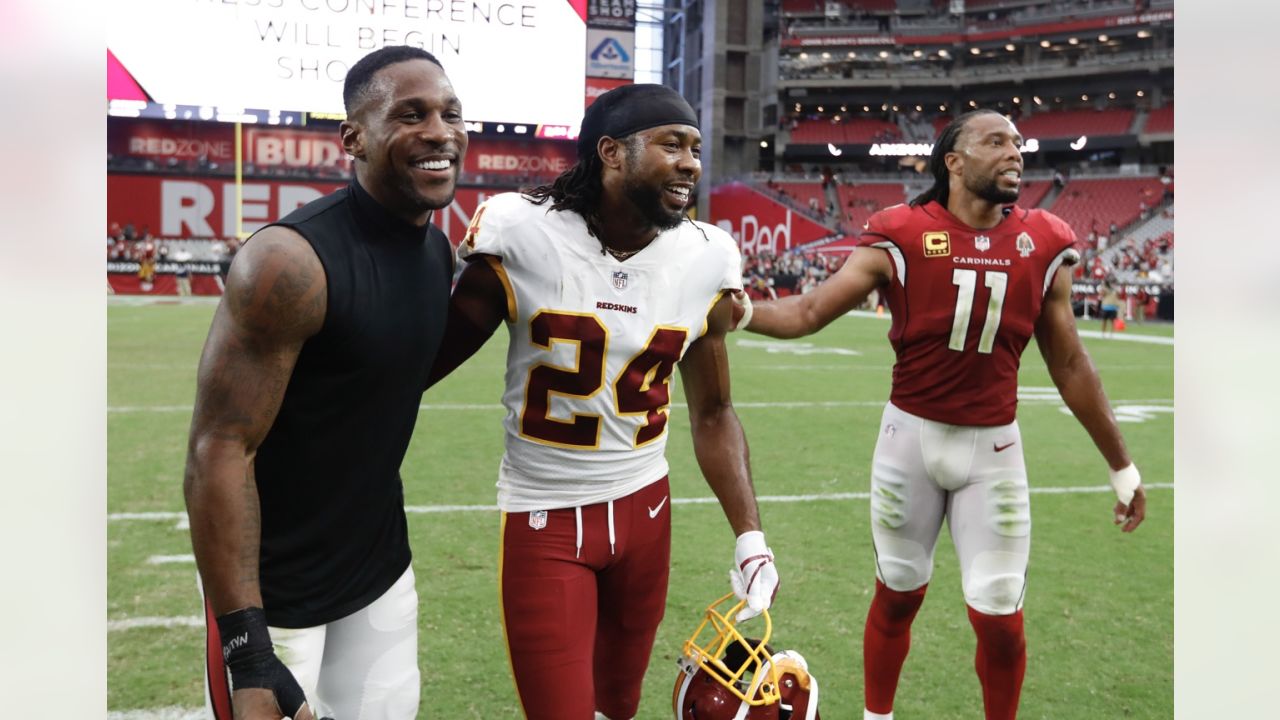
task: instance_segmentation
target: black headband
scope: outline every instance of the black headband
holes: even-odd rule
[[[600,96],[585,112],[577,142],[578,159],[583,160],[594,155],[599,139],[604,136],[620,139],[639,131],[670,124],[677,124],[698,127],[697,117],[689,103],[677,92],[663,85],[651,84],[632,84],[616,88]]]

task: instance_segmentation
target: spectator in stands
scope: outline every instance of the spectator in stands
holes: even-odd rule
[[[1099,288],[1101,328],[1103,336],[1108,337],[1114,329],[1114,324],[1119,312],[1120,297],[1116,288],[1108,278]]]
[[[173,258],[176,264],[175,271],[175,279],[178,295],[184,297],[192,295],[189,262],[192,258],[191,253],[184,251],[179,251],[174,254]]]

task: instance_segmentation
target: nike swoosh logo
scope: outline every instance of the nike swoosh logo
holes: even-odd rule
[[[656,517],[660,512],[665,504],[667,500],[667,496],[665,496],[656,507],[652,507],[648,508],[649,517],[652,519]]]
[[[1016,444],[1016,441],[1003,445],[993,444],[994,452],[998,453],[1003,451]]]

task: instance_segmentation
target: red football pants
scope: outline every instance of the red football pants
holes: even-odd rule
[[[581,507],[581,536],[574,507],[548,511],[543,529],[531,513],[503,513],[500,588],[505,633],[517,690],[525,715],[531,720],[592,720],[596,710],[615,720],[626,720],[635,716],[656,632],[664,613],[668,582],[671,536],[669,486],[666,477],[626,497],[613,502],[613,546],[610,542],[609,503]]]

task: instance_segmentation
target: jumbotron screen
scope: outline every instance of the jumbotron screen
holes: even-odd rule
[[[176,105],[342,114],[342,87],[348,68],[368,52],[387,45],[413,45],[430,51],[442,62],[460,97],[468,121],[516,121],[533,124],[576,125],[583,111],[586,0],[112,0],[107,31],[111,70],[109,97]]]

